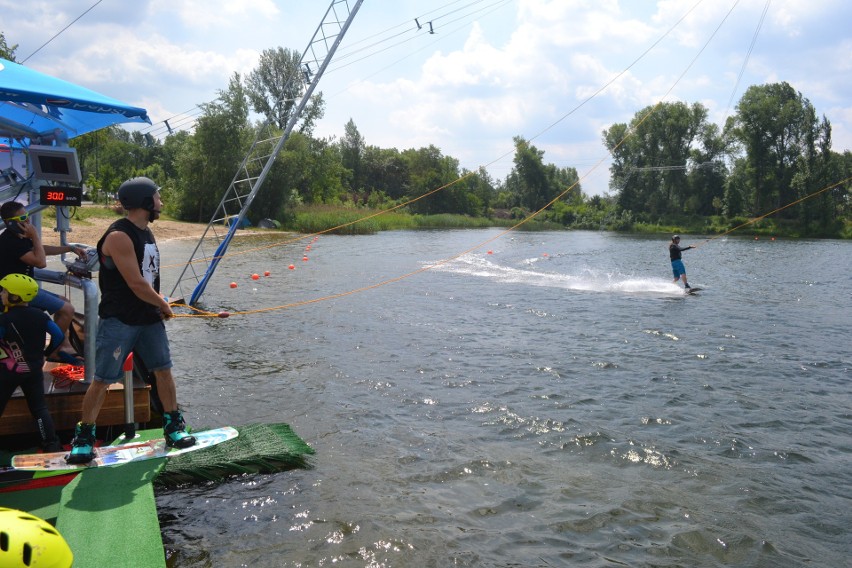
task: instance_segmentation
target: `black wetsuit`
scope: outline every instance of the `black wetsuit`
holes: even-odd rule
[[[14,306],[4,313],[0,313],[0,417],[16,388],[20,386],[25,396],[31,414],[35,418],[43,444],[53,443],[56,437],[54,425],[45,401],[43,368],[45,352],[52,352],[63,340],[64,336],[59,328],[47,314],[41,310],[27,306]],[[51,335],[50,344],[45,351],[44,341],[46,332]]]
[[[682,260],[682,251],[688,250],[692,247],[685,247],[681,248],[677,243],[671,243],[669,248],[670,252],[670,260]]]

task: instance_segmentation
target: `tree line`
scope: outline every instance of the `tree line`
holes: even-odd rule
[[[353,120],[344,125],[341,137],[320,138],[313,135],[314,124],[323,116],[325,104],[321,93],[313,96],[275,162],[248,215],[252,222],[268,217],[286,224],[299,206],[322,205],[377,209],[397,207],[416,215],[452,214],[476,217],[522,219],[546,207],[536,218],[564,227],[595,229],[633,230],[641,226],[723,227],[782,208],[774,217],[800,235],[851,237],[850,204],[852,153],[831,150],[831,124],[826,116],[819,117],[810,101],[785,82],[750,86],[722,127],[708,121],[709,110],[700,103],[662,103],[639,110],[629,123],[615,123],[602,133],[602,142],[612,157],[609,194],[589,197],[583,193],[576,168],[546,164],[545,153],[520,136],[514,138],[515,151],[512,170],[504,179],[494,180],[484,168],[470,172],[434,145],[400,150],[367,144]],[[71,143],[78,150],[87,188],[95,200],[107,201],[121,182],[136,175],[147,175],[162,185],[167,212],[181,221],[209,222],[261,126],[255,117],[260,115],[282,130],[291,118],[300,95],[297,82],[299,53],[281,47],[264,51],[256,68],[244,77],[235,73],[214,101],[199,105],[202,111],[192,132],[180,131],[159,139],[113,127],[75,138]],[[0,32],[0,54],[13,55]]]

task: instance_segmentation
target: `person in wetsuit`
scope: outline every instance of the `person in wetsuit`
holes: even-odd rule
[[[679,279],[683,282],[684,286],[687,290],[691,288],[687,281],[686,270],[681,258],[683,253],[681,252],[695,248],[694,246],[680,247],[680,236],[675,234],[669,247],[672,269],[674,277],[673,283],[677,283]]]
[[[0,315],[0,417],[15,390],[20,386],[31,414],[35,420],[44,451],[51,452],[61,451],[61,446],[45,399],[43,367],[46,353],[52,352],[64,340],[64,335],[57,324],[43,311],[27,304],[38,295],[39,285],[35,280],[23,274],[13,273],[0,278],[0,297],[4,311]],[[45,351],[45,338],[49,333],[51,340]]]
[[[99,284],[101,295],[96,343],[95,376],[84,397],[81,422],[77,424],[71,452],[66,458],[68,463],[86,463],[94,459],[95,421],[103,403],[108,386],[120,380],[123,375],[123,364],[129,353],[135,352],[154,375],[164,411],[164,437],[168,447],[186,448],[195,444],[195,438],[187,433],[185,422],[178,407],[175,382],[171,370],[172,364],[164,320],[174,316],[169,304],[160,294],[160,260],[159,251],[149,225],[159,217],[162,205],[158,186],[150,178],[139,177],[123,182],[118,191],[119,199],[128,216],[113,223],[98,242],[97,249],[100,262]]]

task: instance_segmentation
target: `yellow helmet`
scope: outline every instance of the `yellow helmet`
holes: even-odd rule
[[[55,528],[44,520],[24,512],[0,507],[0,541],[5,545],[0,547],[0,566],[8,567],[57,568],[70,568],[73,562],[73,555],[67,543]]]
[[[11,294],[20,297],[22,302],[30,302],[37,294],[39,290],[38,283],[32,278],[26,275],[17,273],[13,273],[5,276],[0,280],[0,288],[4,288]]]

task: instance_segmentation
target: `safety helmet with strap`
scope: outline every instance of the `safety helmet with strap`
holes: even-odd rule
[[[38,283],[32,278],[26,275],[18,273],[14,273],[4,276],[0,281],[0,288],[6,289],[10,294],[19,297],[21,302],[30,302],[35,298],[39,290]]]

